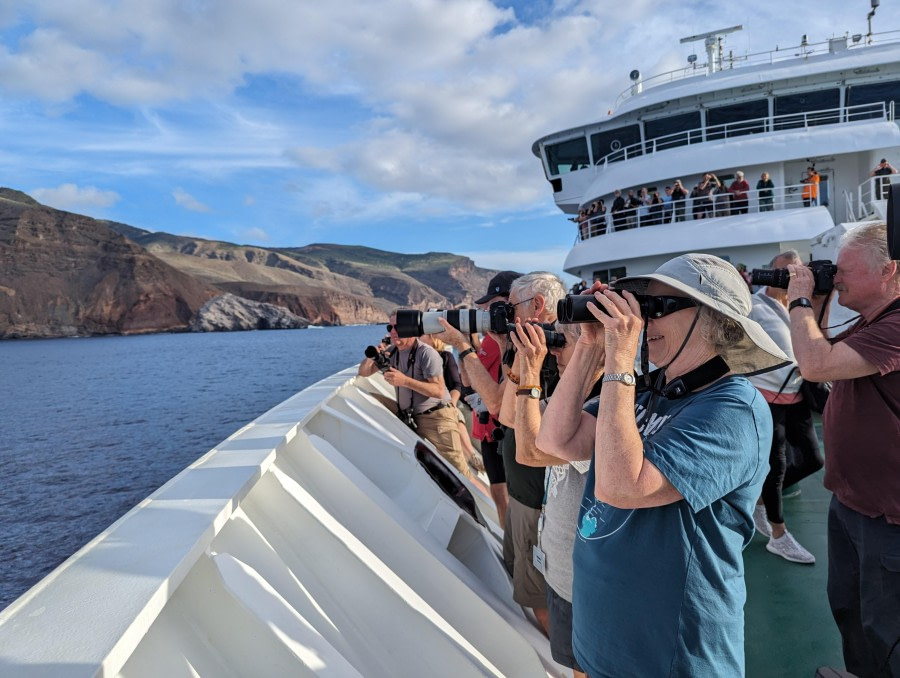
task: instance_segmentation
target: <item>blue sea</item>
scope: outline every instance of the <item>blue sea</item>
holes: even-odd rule
[[[0,342],[0,368],[3,396],[0,400],[0,605],[2,609],[132,507],[234,431],[298,391],[362,359],[366,344],[376,344],[385,333],[382,325],[280,331],[158,335]]]

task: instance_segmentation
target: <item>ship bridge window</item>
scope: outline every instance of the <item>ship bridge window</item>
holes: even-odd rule
[[[551,175],[563,174],[589,166],[590,160],[588,154],[587,142],[584,136],[559,143],[547,145],[545,150]]]
[[[594,160],[599,164],[605,157],[607,162],[616,162],[643,154],[639,126],[636,124],[597,133],[591,135],[591,144]]]
[[[900,81],[890,81],[859,85],[853,85],[848,88],[847,95],[847,106],[860,106],[868,104],[877,104],[883,102],[887,103],[900,101]],[[863,110],[848,111],[848,118],[853,120],[883,117],[884,113],[882,107],[866,106]]]
[[[712,140],[765,132],[769,110],[768,99],[757,99],[730,105],[711,108],[707,111],[707,139]]]
[[[656,150],[661,150],[669,148],[686,145],[700,141],[702,137],[700,113],[696,111],[652,120],[648,120],[644,122],[645,138],[649,141],[656,138],[654,145]]]
[[[788,129],[815,125],[832,124],[840,121],[840,90],[836,88],[825,90],[814,91],[778,96],[775,100],[775,114],[774,129]]]

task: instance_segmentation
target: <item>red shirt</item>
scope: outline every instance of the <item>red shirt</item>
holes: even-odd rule
[[[485,335],[482,340],[480,349],[477,355],[482,364],[495,381],[499,383],[500,379],[501,357],[499,345],[489,335]],[[492,421],[487,424],[480,424],[477,419],[477,414],[472,421],[472,437],[478,440],[484,440],[488,441],[492,440],[491,433],[496,426]],[[496,412],[491,414],[496,416]]]
[[[843,342],[878,369],[878,373],[860,378],[835,381],[823,415],[823,430],[826,454],[825,485],[843,504],[860,513],[873,518],[884,515],[889,523],[900,525],[900,310],[893,310],[867,325],[864,319],[836,338],[833,343]]]

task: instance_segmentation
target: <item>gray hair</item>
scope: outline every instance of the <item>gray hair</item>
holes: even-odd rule
[[[775,263],[778,259],[783,258],[789,259],[793,262],[803,261],[799,253],[796,249],[790,249],[776,255],[772,259],[769,264],[769,268],[775,268]]]
[[[724,357],[728,352],[742,341],[745,335],[744,330],[738,322],[707,306],[699,305],[698,327],[702,337],[712,345],[716,354]]]
[[[512,282],[510,292],[515,292],[521,297],[533,296],[537,294],[542,294],[549,313],[555,317],[557,303],[565,297],[567,292],[565,287],[559,277],[551,273],[543,271],[538,271],[521,276]]]
[[[882,270],[892,262],[887,245],[887,228],[885,222],[872,222],[860,226],[844,234],[840,246],[840,250],[851,248],[861,251],[865,256],[874,270]]]

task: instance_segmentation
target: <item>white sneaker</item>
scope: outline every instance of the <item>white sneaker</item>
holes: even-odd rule
[[[797,542],[790,532],[786,530],[782,537],[776,538],[770,537],[769,541],[766,546],[767,550],[772,553],[780,556],[789,561],[804,564],[811,564],[815,563],[815,556],[808,551]]]
[[[755,506],[753,514],[753,520],[757,531],[764,536],[771,538],[772,533],[771,526],[768,521],[765,506],[761,504]]]

